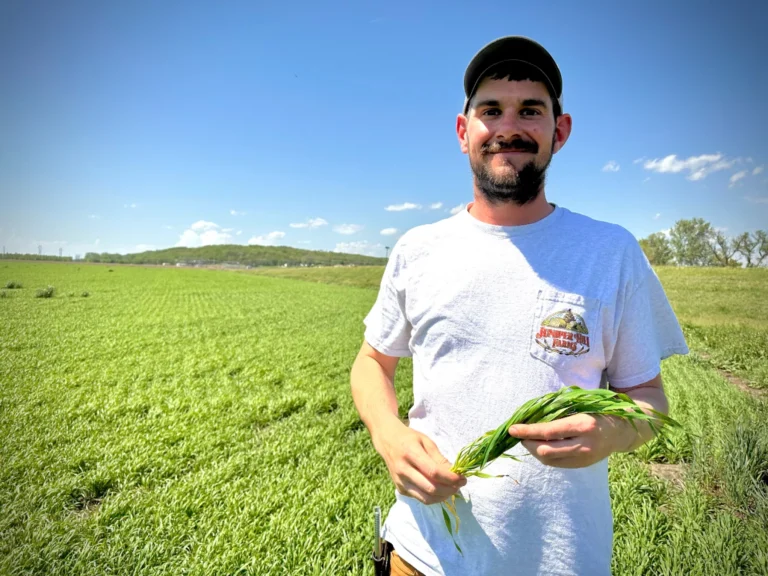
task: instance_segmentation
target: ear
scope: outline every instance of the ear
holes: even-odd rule
[[[564,145],[569,138],[572,128],[572,119],[570,114],[562,114],[557,118],[554,139],[553,153],[557,153]]]
[[[462,153],[467,154],[469,149],[468,140],[467,128],[468,120],[467,116],[460,114],[457,116],[456,129],[457,135]]]

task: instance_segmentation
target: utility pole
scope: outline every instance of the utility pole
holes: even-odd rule
[[[59,251],[59,256],[61,259],[62,255],[62,249],[60,246]]]
[[[391,248],[387,246],[385,247],[386,251],[386,256],[384,257],[388,258],[388,253],[390,249]]]
[[[39,255],[42,255],[42,245],[38,245],[38,249]]]

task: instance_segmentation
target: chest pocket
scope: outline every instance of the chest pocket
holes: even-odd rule
[[[595,388],[600,386],[602,372],[605,367],[601,330],[600,313],[601,303],[598,299],[578,294],[548,289],[541,289],[537,297],[530,339],[530,355],[543,362],[554,370],[562,385],[576,385],[586,388]]]

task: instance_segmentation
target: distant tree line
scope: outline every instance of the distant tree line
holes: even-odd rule
[[[46,255],[34,254],[12,253],[6,253],[4,254],[0,254],[0,259],[11,260],[21,260],[52,261],[71,261],[74,259],[70,256],[62,256]]]
[[[749,268],[768,265],[768,232],[760,230],[753,233],[745,232],[737,236],[729,238],[721,231],[717,230],[708,222],[701,218],[678,220],[670,230],[668,235],[662,232],[657,232],[639,241],[641,247],[652,265],[705,266],[738,267],[744,266]]]
[[[756,267],[768,265],[768,232],[762,229],[752,233],[746,232],[730,238],[702,218],[678,220],[668,233],[658,232],[640,240],[640,245],[652,265],[747,267]],[[244,266],[284,266],[384,265],[387,258],[382,258],[325,251],[315,251],[279,246],[211,245],[197,248],[180,247],[130,254],[102,253],[88,252],[84,258],[85,262],[160,265],[164,264],[209,265],[230,264]],[[70,256],[9,253],[0,255],[0,259],[13,260],[69,261],[74,259]]]
[[[181,247],[130,254],[97,253],[91,252],[85,254],[85,261],[90,262],[159,265],[163,264],[212,265],[227,264],[247,266],[288,266],[373,265],[384,265],[387,259],[360,255],[333,252],[305,250],[282,246],[211,245],[197,248],[187,248]]]

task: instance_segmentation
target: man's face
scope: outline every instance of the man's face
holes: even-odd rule
[[[528,80],[510,81],[506,79],[486,79],[481,83],[472,99],[467,116],[460,115],[457,121],[457,131],[463,152],[469,155],[470,164],[478,187],[492,203],[511,202],[521,205],[531,201],[537,197],[544,182],[545,173],[553,155],[562,147],[570,132],[570,117],[562,114],[556,122],[553,114],[551,98],[544,84]]]

